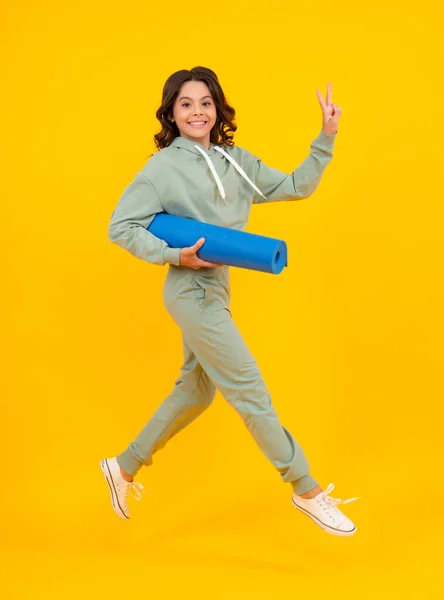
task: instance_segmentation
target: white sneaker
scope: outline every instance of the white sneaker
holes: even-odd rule
[[[325,490],[319,493],[316,497],[309,499],[294,494],[292,500],[294,506],[309,517],[324,530],[338,536],[350,536],[356,533],[357,529],[356,525],[341,512],[336,506],[338,504],[346,504],[360,498],[353,498],[346,500],[342,500],[329,497],[328,493],[332,491],[335,486],[331,483]]]
[[[132,495],[138,500],[142,499],[142,493],[148,495],[144,490],[144,486],[140,483],[134,481],[128,482],[123,478],[120,471],[120,467],[115,457],[102,460],[100,464],[104,476],[108,484],[110,490],[112,503],[114,510],[119,517],[123,519],[130,519],[130,514],[128,504],[128,498],[129,490],[132,489]]]

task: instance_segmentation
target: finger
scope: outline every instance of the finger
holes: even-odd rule
[[[201,238],[191,247],[194,252],[197,252],[202,246],[205,242],[205,238]]]
[[[324,111],[326,108],[326,106],[324,100],[320,91],[320,90],[317,89],[316,92],[321,106]]]
[[[200,267],[219,267],[223,266],[223,265],[215,263],[205,261],[201,260],[199,264]]]
[[[332,84],[329,82],[327,86],[326,102],[327,106],[331,105],[332,101]]]

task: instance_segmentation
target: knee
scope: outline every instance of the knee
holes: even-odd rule
[[[204,370],[200,367],[199,371],[195,371],[195,376],[191,386],[187,390],[197,404],[209,406],[212,404],[216,394],[216,386]]]
[[[189,405],[199,407],[199,410],[204,410],[212,404],[216,395],[216,387],[208,377],[203,373],[201,377],[196,378],[193,385],[187,387],[186,392]]]
[[[266,392],[258,395],[244,395],[241,399],[239,409],[247,425],[265,419],[274,419],[276,416],[275,410],[273,406],[270,394]]]
[[[208,384],[202,387],[199,391],[198,395],[200,402],[198,402],[206,407],[209,407],[213,402],[215,398],[216,394],[216,387],[212,382],[208,382]]]
[[[263,377],[256,363],[249,363],[242,368],[235,376],[235,382],[237,393],[242,400],[247,403],[252,403],[256,409],[263,411],[268,411],[271,407],[271,399]]]
[[[254,360],[237,365],[233,373],[233,378],[236,384],[239,389],[249,389],[255,387],[259,385],[263,385],[263,379],[257,364]]]
[[[272,404],[271,397],[264,380],[256,363],[247,363],[238,371],[234,380],[235,384],[234,399],[238,401],[240,411],[245,415],[263,415],[268,414],[274,410]]]

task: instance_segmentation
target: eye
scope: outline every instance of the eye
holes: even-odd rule
[[[183,102],[182,107],[188,106],[190,104],[188,103],[184,103]],[[204,104],[206,104],[210,105],[212,103],[208,101],[204,102]]]

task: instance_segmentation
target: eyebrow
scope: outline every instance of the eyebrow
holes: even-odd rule
[[[179,100],[179,101],[183,99],[187,99],[192,100],[192,98],[188,97],[181,97]],[[200,99],[202,100],[206,98],[210,98],[212,97],[208,95],[203,97]]]

